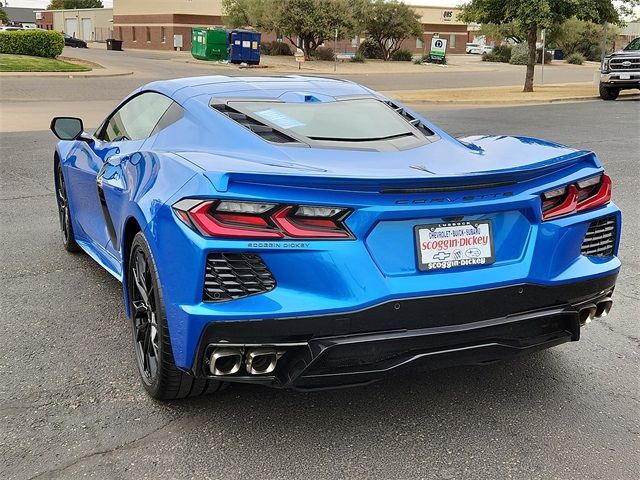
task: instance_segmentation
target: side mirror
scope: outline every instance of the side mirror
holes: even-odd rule
[[[51,122],[50,128],[55,135],[61,140],[76,140],[84,131],[82,120],[80,118],[70,117],[54,117]]]

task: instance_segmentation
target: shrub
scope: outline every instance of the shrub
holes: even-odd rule
[[[314,51],[310,52],[311,57],[319,60],[326,61],[334,61],[334,53],[333,49],[326,47],[319,47]]]
[[[7,54],[12,54],[54,58],[62,53],[64,45],[64,38],[59,32],[36,29],[16,31],[6,31],[0,32],[0,53]]]
[[[419,64],[417,65],[424,63],[424,59],[421,55],[421,57],[413,58],[413,60],[412,60],[414,64]]]
[[[491,53],[495,55],[498,60],[496,61],[504,63],[508,63],[511,57],[512,51],[512,47],[509,45],[500,45],[495,47]]]
[[[545,64],[547,64],[551,63],[553,59],[553,53],[547,50],[545,52]],[[542,56],[541,58],[542,53],[542,49],[537,49],[536,54],[536,63],[541,64],[542,62]]]
[[[362,54],[363,57],[369,59],[384,59],[384,52],[376,42],[372,38],[367,38],[359,45],[357,53]]]
[[[495,53],[494,52],[486,53],[487,52],[483,53],[481,57],[482,61],[491,62],[502,62],[501,58]]]
[[[287,43],[279,41],[274,41],[270,42],[265,42],[261,43],[260,49],[262,54],[269,55],[281,55],[288,56],[293,55],[290,47]]]
[[[362,54],[358,52],[348,60],[353,63],[363,63],[365,62],[365,58]]]
[[[510,58],[509,63],[516,65],[526,65],[528,60],[528,47],[526,43],[521,44],[513,45]]]
[[[566,62],[570,64],[581,65],[582,65],[585,60],[586,60],[584,56],[580,53],[576,52],[577,53],[573,53],[566,57]]]
[[[408,50],[404,49],[400,49],[398,50],[392,54],[391,59],[393,61],[411,61],[413,57],[413,54]]]

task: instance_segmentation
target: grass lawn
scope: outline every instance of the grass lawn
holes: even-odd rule
[[[40,57],[20,55],[0,54],[0,72],[78,72],[91,70],[91,66],[74,64],[54,59]]]

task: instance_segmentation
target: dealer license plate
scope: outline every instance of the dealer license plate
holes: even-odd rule
[[[417,245],[418,266],[420,270],[425,271],[447,269],[461,267],[487,265],[495,262],[495,255],[492,234],[491,221],[474,221],[472,222],[460,222],[420,225],[415,226],[415,234]]]

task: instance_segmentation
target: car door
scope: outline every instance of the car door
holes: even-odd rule
[[[68,181],[73,183],[73,195],[70,199],[76,221],[82,230],[79,234],[94,245],[104,250],[113,236],[113,226],[106,207],[102,182],[102,177],[107,169],[129,159],[131,154],[138,152],[172,102],[167,96],[154,92],[143,92],[130,99],[113,112],[96,132],[91,141],[79,141],[68,157],[67,170]]]

